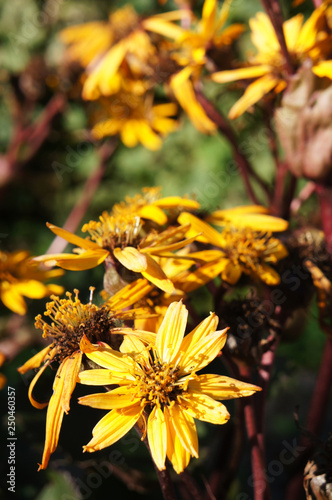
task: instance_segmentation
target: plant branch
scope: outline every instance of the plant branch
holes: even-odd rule
[[[294,71],[293,66],[289,52],[286,43],[283,28],[283,18],[279,2],[278,0],[261,0],[263,6],[270,19],[276,34],[279,44],[281,52],[284,58],[284,65],[286,70],[289,75],[293,74]]]
[[[306,432],[317,436],[321,429],[328,406],[331,389],[332,379],[332,337],[327,337],[318,375],[312,397],[309,411],[305,428]],[[291,480],[287,489],[286,500],[292,500],[295,498],[299,498],[303,489],[303,471],[305,464],[313,450],[313,446],[307,437],[302,437],[301,445],[306,447],[304,451],[299,455],[297,462],[297,468],[299,471]]]
[[[162,492],[164,500],[176,500],[175,492],[174,489],[173,484],[171,480],[168,468],[168,465],[166,465],[166,469],[160,471],[151,457],[158,479]],[[137,423],[134,428],[147,448],[151,455],[149,444],[147,438],[142,439],[142,433]]]
[[[66,230],[70,232],[75,232],[89,206],[106,170],[108,160],[116,150],[117,145],[117,141],[108,141],[100,148],[99,153],[100,160],[93,171],[92,170],[86,181],[79,199],[69,215],[63,227]],[[55,253],[61,253],[69,242],[60,237],[56,236],[46,253],[50,254]]]
[[[231,145],[233,150],[234,157],[243,180],[249,196],[255,204],[261,204],[256,195],[251,185],[250,176],[252,177],[263,190],[269,199],[271,195],[267,185],[255,172],[247,159],[240,150],[238,146],[236,137],[232,129],[227,121],[220,112],[216,110],[212,104],[200,91],[196,89],[196,94],[198,102],[201,104],[207,115],[217,126],[221,134],[225,136]]]

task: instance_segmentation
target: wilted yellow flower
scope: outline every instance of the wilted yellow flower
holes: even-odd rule
[[[187,466],[191,456],[198,457],[198,440],[194,418],[216,424],[225,424],[230,416],[225,406],[217,401],[252,395],[259,387],[222,376],[210,374],[197,375],[197,371],[207,366],[218,354],[226,342],[226,329],[217,332],[218,318],[213,312],[191,332],[184,337],[188,313],[182,302],[173,302],[169,307],[153,343],[147,347],[140,341],[127,336],[128,342],[121,346],[122,355],[109,348],[91,346],[90,353],[86,348],[86,356],[104,368],[84,371],[79,374],[79,382],[90,385],[108,385],[115,382],[119,387],[107,393],[93,394],[80,398],[79,403],[97,408],[110,410],[93,429],[93,439],[83,448],[89,452],[99,450],[111,445],[121,438],[138,422],[145,427],[153,460],[160,470],[165,469],[166,455],[177,473],[181,473]]]
[[[61,270],[41,270],[36,262],[31,261],[31,257],[27,251],[17,251],[12,253],[0,251],[0,299],[5,306],[15,313],[22,315],[26,314],[27,310],[27,306],[23,297],[38,299],[48,296],[53,293],[61,294],[63,291],[63,287],[53,284],[46,285],[41,282],[64,274]]]
[[[164,137],[178,128],[178,124],[174,117],[177,112],[177,105],[174,103],[168,103],[153,105],[151,95],[135,95],[132,93],[126,93],[122,91],[101,101],[104,118],[95,125],[92,130],[93,136],[98,139],[119,134],[122,141],[127,147],[134,147],[139,143],[151,150],[156,150],[160,148],[162,144],[162,137]]]
[[[160,225],[166,224],[168,220],[165,210],[174,211],[178,214],[178,212],[184,209],[189,210],[197,210],[201,207],[197,201],[184,197],[175,196],[161,197],[161,186],[149,188],[147,187],[142,189],[142,194],[137,194],[133,197],[126,196],[124,201],[114,205],[111,214],[117,217],[120,216],[136,215],[143,219],[150,220]]]
[[[120,325],[118,320],[132,320],[140,314],[140,310],[132,311],[121,311],[122,307],[121,301],[115,301],[100,307],[92,304],[92,287],[90,302],[84,305],[78,298],[78,291],[75,289],[75,300],[72,299],[72,294],[67,292],[67,299],[61,299],[56,296],[52,296],[52,302],[47,303],[44,315],[50,318],[50,324],[43,320],[41,315],[37,316],[35,326],[43,331],[43,338],[52,339],[52,343],[25,363],[18,371],[23,374],[32,369],[40,368],[29,386],[29,398],[32,405],[40,410],[48,405],[46,424],[46,433],[43,457],[39,469],[46,469],[51,454],[55,451],[58,443],[64,413],[68,414],[70,407],[70,399],[76,385],[77,376],[81,366],[84,351],[80,347],[80,342],[84,335],[92,342],[107,342],[112,345],[111,336],[112,330]],[[33,397],[33,391],[36,383],[46,368],[54,363],[58,366],[53,385],[53,393],[48,403],[40,403]],[[150,342],[153,336],[141,336],[141,340]]]
[[[56,254],[37,257],[34,260],[46,262],[50,265],[57,265],[69,270],[80,270],[93,268],[105,261],[108,257],[115,268],[121,273],[121,266],[135,273],[140,273],[159,288],[167,292],[172,292],[174,287],[170,279],[169,280],[155,259],[159,256],[173,256],[170,252],[180,249],[192,242],[194,238],[184,239],[184,235],[188,230],[189,226],[170,227],[160,233],[152,232],[145,234],[142,230],[142,222],[139,216],[115,217],[105,211],[97,221],[91,221],[83,226],[82,231],[89,233],[91,239],[84,239],[52,224],[47,224],[52,231],[69,242],[78,246],[78,254]]]
[[[205,284],[220,274],[223,280],[233,285],[237,283],[243,273],[248,274],[263,281],[269,285],[276,285],[281,281],[277,272],[270,266],[288,255],[286,247],[269,232],[259,232],[247,227],[236,228],[231,226],[226,226],[220,233],[210,226],[193,215],[185,212],[178,217],[179,223],[190,223],[191,225],[188,235],[192,232],[201,233],[196,239],[205,243],[209,243],[219,249],[204,250],[191,255],[206,262],[194,272],[188,274],[181,279],[182,289],[187,292]]]
[[[244,94],[230,110],[229,117],[233,119],[239,116],[272,90],[276,93],[281,92],[287,85],[288,76],[283,55],[272,24],[267,14],[260,12],[250,20],[251,34],[251,39],[257,50],[257,54],[249,60],[250,65],[242,68],[214,73],[211,78],[218,83],[222,83],[245,79],[256,79],[247,88]],[[331,37],[324,29],[324,20],[326,5],[323,4],[313,12],[309,19],[303,24],[303,14],[297,15],[283,23],[285,42],[295,70],[308,58],[312,61],[314,73],[321,77],[325,76],[332,79],[331,62],[324,60],[331,49]]]

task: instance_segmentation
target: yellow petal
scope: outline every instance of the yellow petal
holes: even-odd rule
[[[220,258],[217,262],[213,262],[205,264],[201,266],[196,270],[190,273],[179,280],[175,280],[176,286],[180,288],[187,293],[193,291],[209,282],[215,278],[224,270],[228,263],[228,259],[224,258]]]
[[[246,111],[253,105],[259,101],[262,97],[272,90],[279,83],[280,79],[271,75],[265,75],[249,85],[242,97],[234,104],[229,113],[229,118],[234,119],[238,117]]]
[[[33,369],[38,368],[41,364],[46,358],[48,354],[53,347],[53,343],[42,350],[31,358],[25,363],[20,367],[19,366],[18,371],[22,374],[26,373],[27,371]]]
[[[28,397],[32,406],[33,406],[38,409],[42,409],[46,407],[49,403],[48,401],[43,403],[41,403],[34,398],[33,395],[33,391],[36,384],[39,379],[49,364],[50,363],[44,363],[46,364],[42,367],[40,369],[35,376],[31,382],[29,388],[28,393]]]
[[[117,375],[128,372],[130,373],[135,365],[134,360],[127,355],[114,350],[110,347],[95,346],[89,342],[89,341],[85,335],[80,342],[80,348],[83,353],[90,359],[100,366],[107,369],[114,371],[114,375]]]
[[[329,61],[322,61],[315,65],[312,70],[318,77],[326,77],[332,79],[332,60],[327,60]]]
[[[136,248],[128,246],[122,249],[118,248],[114,248],[114,255],[124,267],[131,270],[135,272],[141,272],[146,270],[148,266],[146,256],[139,252]]]
[[[158,206],[152,205],[147,205],[138,210],[138,214],[141,218],[146,219],[152,220],[157,223],[157,224],[162,225],[166,224],[167,220],[167,216],[166,215]]]
[[[88,250],[100,249],[100,247],[95,243],[87,239],[82,238],[62,228],[61,228],[47,222],[47,226],[53,233],[71,243],[81,248]]]
[[[120,374],[129,372],[133,369],[134,361],[127,355],[114,350],[110,348],[107,350],[97,350],[89,353],[85,353],[87,357],[100,366],[107,369],[113,371],[115,376],[119,376]]]
[[[278,273],[271,267],[265,264],[262,264],[257,271],[258,277],[268,285],[276,285],[280,283],[280,277]]]
[[[253,66],[231,70],[217,72],[212,74],[211,77],[212,80],[218,83],[226,83],[239,80],[259,77],[267,74],[271,72],[271,67],[267,65],[260,65],[258,66]]]
[[[124,373],[116,374],[112,370],[104,369],[93,369],[81,371],[78,375],[77,381],[85,385],[102,386],[114,384],[119,384],[124,383],[127,381],[133,381],[134,377],[129,374]]]
[[[186,468],[189,463],[190,459],[190,453],[183,447],[181,442],[174,428],[172,420],[169,412],[166,406],[164,412],[167,429],[167,457],[171,462],[175,471],[179,474]]]
[[[187,212],[184,212],[179,215],[178,220],[179,223],[184,225],[185,224],[190,223],[190,229],[187,234],[190,238],[196,234],[201,233],[203,234],[195,239],[199,241],[208,242],[216,246],[222,246],[222,239],[219,233],[213,228],[203,221],[198,218],[192,214]]]
[[[183,374],[189,373],[193,371],[199,371],[212,361],[219,353],[225,344],[227,336],[226,333],[228,328],[223,330],[214,332],[202,337],[198,342],[190,346],[190,350],[184,351],[178,364]]]
[[[196,379],[190,380],[188,388],[194,392],[198,393],[202,393],[214,399],[221,400],[226,400],[235,398],[251,396],[253,394],[257,391],[261,391],[260,387],[237,380],[229,377],[211,374],[205,374],[201,375],[198,375]]]
[[[106,250],[100,248],[97,250],[88,250],[78,255],[70,255],[61,257],[56,260],[56,264],[60,267],[67,270],[85,270],[90,269],[96,267],[102,263],[110,253]]]
[[[64,381],[62,392],[61,404],[63,409],[66,414],[69,412],[70,406],[70,402],[71,396],[75,388],[77,380],[77,376],[79,372],[81,366],[82,358],[82,353],[79,351],[73,353],[70,357],[65,360],[64,361],[63,373]]]
[[[149,416],[147,428],[147,433],[150,450],[153,459],[159,470],[163,470],[166,468],[165,466],[167,443],[167,429],[164,414],[160,407],[155,406]]]
[[[180,440],[183,447],[194,457],[198,458],[198,440],[196,428],[194,420],[189,414],[185,413],[179,405],[175,404],[169,408],[169,411],[175,431]]]
[[[169,208],[186,209],[197,210],[200,208],[200,204],[197,201],[185,198],[183,198],[176,196],[168,196],[170,197],[165,197],[152,203],[156,206],[167,209]]]
[[[140,300],[152,291],[153,287],[146,279],[142,278],[135,281],[127,285],[114,295],[106,302],[113,311],[121,310],[134,304]]]
[[[140,405],[136,405],[125,409],[115,409],[105,415],[93,429],[93,437],[88,444],[84,447],[84,451],[93,452],[104,448],[113,444],[126,434],[135,424],[139,418],[142,410]]]
[[[221,425],[227,423],[230,417],[226,407],[221,403],[216,401],[210,397],[206,395],[201,393],[197,393],[193,391],[188,391],[185,396],[180,396],[181,405],[185,410],[188,414],[200,420],[212,423]]]
[[[181,302],[174,302],[169,306],[157,333],[156,342],[156,346],[159,358],[163,362],[171,363],[177,355],[184,336],[187,323],[188,312],[185,306]]]
[[[92,394],[85,396],[79,398],[79,403],[83,405],[90,406],[94,408],[105,409],[119,409],[138,404],[141,399],[139,398],[135,398],[131,388],[125,387],[119,387],[111,391],[104,393],[98,393]]]
[[[238,264],[234,264],[230,261],[229,260],[227,265],[222,272],[221,276],[222,280],[223,280],[232,285],[234,285],[238,282],[241,277],[242,273],[242,269],[240,265]]]
[[[185,336],[181,344],[180,350],[183,352],[190,352],[197,342],[200,342],[201,340],[217,330],[217,327],[219,322],[219,318],[214,313],[210,313],[210,315],[205,319],[193,330],[189,334]]]
[[[53,389],[53,393],[48,406],[46,422],[46,435],[42,462],[39,467],[39,470],[46,468],[49,460],[50,455],[54,452],[57,446],[63,418],[64,413],[66,408],[69,409],[69,400],[72,392],[75,386],[75,383],[72,378],[73,363],[70,357],[67,357],[60,365],[54,380]]]
[[[137,124],[137,135],[141,144],[151,151],[155,151],[159,149],[162,145],[162,141],[158,135],[153,131],[149,123],[144,120],[140,120]]]
[[[145,256],[147,264],[147,270],[141,273],[143,276],[155,285],[162,290],[167,293],[172,293],[174,290],[174,286],[171,280],[167,278],[166,274],[164,272],[160,266],[150,255],[146,254]]]
[[[157,17],[159,16],[156,16],[145,19],[142,24],[146,30],[151,31],[172,39],[173,40],[177,40],[182,36],[183,32],[183,28],[177,25],[167,21],[165,18]]]
[[[297,14],[297,15],[289,19],[283,23],[283,27],[286,44],[288,50],[292,53],[294,52],[296,47],[301,30],[303,22],[303,14]]]
[[[108,95],[108,83],[117,71],[125,56],[126,50],[126,44],[121,41],[110,49],[105,57],[104,56],[97,67],[93,68],[91,73],[84,83],[82,94],[83,99],[88,100],[97,98],[95,92],[98,87],[103,95]]]
[[[203,33],[208,36],[208,35],[213,33],[216,21],[217,5],[217,4],[216,0],[205,0],[203,5],[202,14],[202,19]],[[228,3],[227,1],[226,4]]]
[[[190,80],[192,70],[189,66],[182,70],[170,79],[170,84],[176,98],[182,107],[186,112],[196,128],[203,133],[209,134],[216,131],[216,124],[209,119],[204,110],[197,100],[195,94],[192,84]]]
[[[26,303],[22,296],[16,290],[15,286],[10,285],[6,287],[6,282],[2,282],[0,289],[0,298],[4,305],[9,309],[15,313],[21,315],[25,315],[27,311]]]

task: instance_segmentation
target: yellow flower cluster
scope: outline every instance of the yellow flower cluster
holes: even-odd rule
[[[69,412],[71,397],[77,383],[107,387],[109,391],[82,397],[79,403],[97,408],[110,410],[93,429],[93,438],[84,448],[88,452],[99,450],[114,443],[136,425],[147,439],[155,463],[161,471],[165,468],[166,456],[171,462],[176,472],[181,473],[188,464],[191,456],[198,457],[198,443],[195,419],[223,425],[230,417],[226,407],[218,401],[253,395],[260,387],[216,374],[196,374],[218,356],[226,341],[226,328],[218,330],[219,319],[213,312],[186,335],[188,311],[184,304],[192,291],[206,284],[220,274],[223,282],[235,286],[243,273],[268,285],[279,283],[279,275],[272,266],[288,254],[286,248],[270,231],[284,231],[288,226],[284,220],[271,216],[260,206],[241,207],[214,212],[208,219],[216,225],[223,225],[221,233],[201,219],[199,203],[187,197],[161,197],[160,188],[145,188],[142,192],[114,206],[110,212],[104,212],[97,221],[90,221],[81,229],[90,235],[85,239],[48,223],[52,231],[78,247],[74,253],[38,256],[33,261],[72,270],[89,269],[104,262],[105,268],[103,303],[99,306],[92,303],[94,287],[90,287],[90,301],[82,304],[76,289],[74,298],[68,291],[65,300],[53,295],[46,307],[45,318],[37,315],[35,325],[51,343],[18,369],[22,374],[31,369],[39,369],[29,388],[29,399],[37,409],[48,404],[45,445],[40,469],[44,469],[57,445],[64,414]],[[50,403],[39,403],[34,394],[36,382],[48,366],[57,366]]]
[[[66,28],[61,33],[62,41],[67,45],[66,58],[80,64],[83,72],[81,80],[83,99],[99,102],[99,110],[94,117],[93,135],[99,139],[106,136],[119,135],[126,146],[133,147],[140,143],[154,151],[162,145],[162,138],[177,128],[177,106],[173,101],[154,104],[156,93],[160,94],[160,85],[170,100],[175,99],[186,112],[197,129],[204,133],[213,133],[217,127],[197,99],[195,89],[201,88],[203,74],[210,73],[212,80],[218,83],[232,82],[238,80],[254,79],[243,95],[230,111],[229,118],[236,118],[271,91],[279,93],[288,86],[290,75],[272,23],[267,14],[260,12],[250,20],[251,40],[258,52],[237,69],[233,69],[230,60],[231,45],[245,30],[245,26],[239,23],[227,24],[232,0],[224,1],[219,9],[217,0],[205,0],[200,19],[188,8],[183,8],[142,19],[129,4],[110,14],[108,21],[91,22]],[[332,78],[330,19],[330,11],[326,1],[305,22],[302,13],[284,22],[283,27],[285,42],[294,73],[309,60],[314,74],[320,77]]]

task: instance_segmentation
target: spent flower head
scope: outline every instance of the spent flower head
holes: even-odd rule
[[[117,302],[117,307],[115,307],[116,300],[100,307],[92,304],[92,295],[94,288],[90,287],[90,302],[83,304],[78,297],[79,291],[75,290],[75,298],[67,291],[67,299],[61,299],[57,296],[51,296],[52,301],[47,303],[45,315],[49,321],[44,320],[41,315],[37,315],[35,326],[43,331],[43,337],[51,340],[53,342],[34,356],[18,369],[21,375],[32,369],[39,369],[32,381],[29,388],[29,398],[32,405],[40,410],[48,405],[46,424],[46,433],[43,457],[39,469],[46,469],[51,454],[56,450],[64,414],[69,412],[71,396],[76,386],[77,376],[82,365],[84,352],[79,344],[84,336],[94,343],[107,342],[114,347],[119,347],[118,336],[112,336],[112,330],[120,326],[119,320],[133,320],[140,311],[121,311],[121,300]],[[53,385],[53,393],[49,401],[45,403],[38,402],[33,395],[34,388],[38,380],[48,366],[53,367],[55,363],[57,369]],[[151,336],[147,339],[151,341]]]

